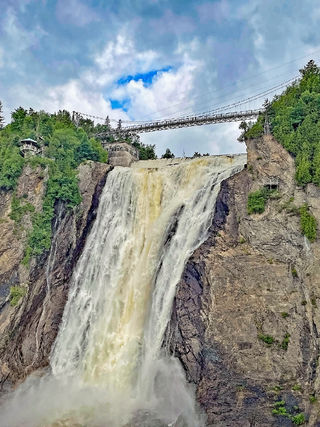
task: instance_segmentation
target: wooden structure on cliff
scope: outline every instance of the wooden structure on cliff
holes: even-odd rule
[[[42,147],[40,143],[30,138],[27,138],[20,141],[20,151],[23,157],[38,155],[42,155]]]

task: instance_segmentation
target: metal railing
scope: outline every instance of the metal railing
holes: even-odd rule
[[[120,122],[117,130],[126,133],[141,133],[165,130],[168,129],[196,126],[218,123],[231,122],[251,119],[255,118],[265,111],[262,108],[257,110],[249,110],[245,111],[214,114],[215,113],[181,117],[177,119],[170,119],[158,121],[152,121],[141,124],[126,126],[121,126],[121,122]]]

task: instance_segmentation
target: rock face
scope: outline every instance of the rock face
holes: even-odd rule
[[[18,226],[10,218],[12,194],[2,192],[0,199],[0,358],[0,389],[5,390],[22,379],[29,373],[47,365],[52,345],[56,336],[66,300],[70,278],[75,264],[80,254],[96,214],[100,195],[106,179],[106,175],[112,166],[99,163],[87,162],[79,167],[79,186],[83,201],[73,212],[62,204],[55,205],[55,217],[53,221],[53,237],[51,250],[32,262],[29,269],[21,264],[23,258],[26,236],[31,224],[29,213],[23,217],[23,226]],[[33,170],[27,165],[20,178],[16,192],[18,197],[22,197],[40,211],[47,177],[42,169]],[[26,292],[15,307],[9,304],[9,292],[12,285],[22,285]]]
[[[109,162],[112,166],[116,166],[129,167],[134,162],[139,161],[139,153],[137,149],[133,146],[125,142],[118,142],[108,143],[102,142],[103,147],[108,153]]]
[[[177,289],[170,327],[170,350],[180,359],[189,380],[195,386],[198,401],[207,418],[207,426],[291,426],[294,415],[303,413],[309,426],[320,426],[320,400],[311,403],[310,395],[320,396],[319,340],[320,322],[320,238],[311,244],[301,233],[299,217],[295,208],[306,203],[320,225],[320,189],[310,184],[303,189],[296,186],[294,160],[269,134],[260,139],[248,142],[248,167],[222,183],[207,240],[198,248],[189,260]],[[63,205],[57,203],[53,229],[54,234],[51,250],[27,268],[21,265],[26,237],[31,224],[29,214],[23,216],[23,227],[17,227],[9,217],[11,209],[11,196],[8,192],[0,195],[0,381],[3,391],[26,377],[32,371],[47,366],[51,348],[57,333],[67,296],[70,279],[75,264],[80,255],[95,216],[100,195],[110,166],[88,162],[81,166],[79,174],[82,204],[72,212]],[[16,195],[30,202],[39,212],[47,178],[43,171],[26,168],[19,181]],[[248,193],[269,185],[278,187],[278,196],[268,201],[264,214],[247,215]],[[23,285],[26,293],[14,308],[9,302],[9,292],[12,285]],[[284,401],[283,408],[287,415],[282,416],[271,414],[276,401]],[[136,422],[144,423],[144,413]]]
[[[286,412],[293,416],[303,412],[309,426],[320,426],[319,402],[310,403],[310,395],[319,395],[320,387],[319,356],[320,306],[320,241],[311,243],[301,234],[299,218],[293,206],[307,203],[320,225],[320,189],[310,184],[304,189],[298,188],[294,181],[295,170],[293,158],[270,136],[248,142],[248,164],[246,169],[225,181],[222,185],[208,239],[193,255],[187,264],[176,294],[170,330],[175,331],[171,342],[171,351],[179,357],[187,373],[189,381],[195,384],[198,400],[207,417],[209,426],[275,426],[294,425],[289,417],[272,415],[275,401],[284,399]],[[278,198],[269,201],[263,214],[247,215],[248,192],[257,190],[276,178],[280,181]]]

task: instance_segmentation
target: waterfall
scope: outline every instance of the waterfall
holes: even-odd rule
[[[186,382],[184,372],[178,360],[168,354],[163,344],[164,336],[170,317],[176,286],[180,279],[186,262],[194,250],[206,239],[221,181],[242,169],[246,159],[245,154],[233,157],[221,156],[179,161],[174,164],[164,161],[138,162],[131,168],[116,167],[108,176],[101,198],[96,219],[74,273],[60,329],[51,356],[51,372],[41,378],[29,377],[5,406],[1,416],[7,426],[69,426],[148,427],[159,426],[194,427],[204,425],[195,404],[194,389]]]

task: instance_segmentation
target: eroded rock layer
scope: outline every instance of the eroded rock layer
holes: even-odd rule
[[[293,425],[292,419],[295,415],[303,413],[309,425],[320,425],[319,404],[310,397],[319,393],[319,369],[318,364],[320,319],[319,315],[320,289],[319,240],[312,244],[302,235],[296,207],[307,204],[320,224],[320,190],[310,183],[304,190],[296,187],[294,179],[295,171],[293,158],[270,136],[266,136],[262,139],[249,142],[247,168],[224,182],[217,202],[209,238],[193,255],[187,264],[176,294],[170,330],[172,351],[179,357],[187,373],[189,380],[195,384],[200,405],[207,415],[209,426],[248,426]],[[268,202],[264,213],[248,215],[247,210],[248,193],[267,185],[271,182],[279,182],[276,197]],[[285,416],[272,415],[275,402],[284,400]]]

